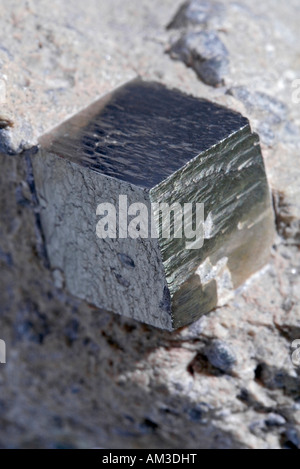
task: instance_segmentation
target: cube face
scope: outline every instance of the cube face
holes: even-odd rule
[[[150,189],[162,182],[186,165],[191,160],[220,142],[225,140],[231,135],[249,126],[248,121],[241,115],[203,99],[198,99],[176,90],[171,90],[158,83],[147,82],[137,79],[117,89],[72,118],[41,139],[41,145],[49,152],[54,153],[97,172],[140,187]]]
[[[157,327],[170,330],[186,325],[229,299],[234,289],[266,263],[274,232],[274,223],[269,191],[257,136],[252,133],[247,119],[236,113],[207,101],[189,96],[156,83],[146,83],[136,79],[104,97],[42,138],[39,152],[31,157],[37,193],[41,207],[41,219],[51,268],[60,270],[68,290],[74,295],[100,308],[127,316]],[[185,229],[195,227],[193,211],[187,217],[184,210],[185,204],[204,204],[204,219],[201,226],[204,245],[195,249],[188,249]],[[180,237],[162,237],[161,227],[164,222],[158,204],[179,205],[182,209],[178,216],[183,223]],[[131,208],[144,217],[133,237],[129,235],[133,212]],[[105,228],[113,228],[103,236],[103,220],[111,211],[112,217]]]

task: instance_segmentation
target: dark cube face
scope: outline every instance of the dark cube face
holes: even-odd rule
[[[103,174],[145,188],[150,189],[171,176],[191,160],[249,125],[248,120],[239,114],[208,101],[184,94],[177,90],[171,90],[158,83],[146,82],[134,80],[105,97],[46,137],[44,141],[48,150]],[[66,127],[70,133],[66,138]]]
[[[257,136],[252,133],[247,119],[237,113],[203,99],[196,98],[156,83],[134,80],[107,95],[42,138],[39,153],[33,157],[33,165],[41,211],[42,222],[52,269],[60,270],[71,293],[101,308],[131,317],[155,326],[171,330],[189,323],[217,306],[227,302],[237,286],[266,263],[273,236],[273,216],[263,162]]]

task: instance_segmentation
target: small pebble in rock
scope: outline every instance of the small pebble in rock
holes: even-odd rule
[[[229,372],[233,367],[236,363],[236,356],[232,348],[228,344],[223,341],[219,340],[215,340],[205,349],[205,354],[210,363],[215,367],[219,369],[224,372]]]
[[[300,437],[296,429],[294,428],[289,428],[285,433],[285,440],[286,438],[285,444],[285,448],[292,449],[300,449]]]

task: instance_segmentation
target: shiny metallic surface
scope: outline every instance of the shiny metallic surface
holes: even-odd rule
[[[61,271],[68,289],[74,296],[84,299],[100,308],[118,313],[164,329],[172,330],[190,323],[211,310],[230,301],[237,287],[267,263],[274,232],[274,221],[268,185],[257,135],[253,134],[247,119],[240,114],[205,100],[186,95],[179,91],[169,89],[160,84],[137,79],[126,84],[107,95],[44,136],[40,142],[40,150],[32,159],[38,197],[41,205],[41,217],[51,268]],[[118,204],[118,196],[126,194],[130,203],[143,202],[150,208],[150,203],[205,203],[204,244],[201,249],[186,250],[184,238],[134,239],[97,239],[95,233],[97,204],[104,202]],[[160,215],[153,213],[158,232],[161,224]]]

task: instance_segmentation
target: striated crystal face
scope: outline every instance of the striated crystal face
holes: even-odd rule
[[[258,137],[252,132],[247,119],[237,113],[208,101],[189,96],[177,90],[171,90],[158,83],[144,82],[138,79],[128,83],[99,100],[42,138],[39,152],[31,157],[37,193],[41,206],[41,219],[51,267],[62,272],[66,286],[72,294],[106,310],[115,312],[164,329],[172,330],[190,323],[218,306],[226,304],[232,298],[234,290],[267,262],[274,233],[273,212]],[[195,230],[195,220],[192,211],[185,221],[183,236],[177,236],[180,230],[170,232],[170,236],[162,236],[165,223],[158,204],[166,204],[170,207],[203,204],[202,245],[196,248],[187,248],[185,229]],[[146,208],[147,220],[151,218],[158,239],[148,230],[146,234],[141,222],[135,237],[125,236],[120,220],[121,206],[120,196],[125,198],[129,206],[141,204]],[[109,203],[116,208],[116,236],[100,239],[96,235],[97,205]],[[184,220],[181,211],[177,220]]]
[[[169,177],[192,159],[225,139],[230,135],[248,126],[248,120],[239,114],[206,100],[187,95],[177,90],[171,90],[158,83],[134,80],[98,101],[83,112],[62,125],[53,133],[42,139],[42,144],[49,150],[73,161],[103,174],[149,189]]]

